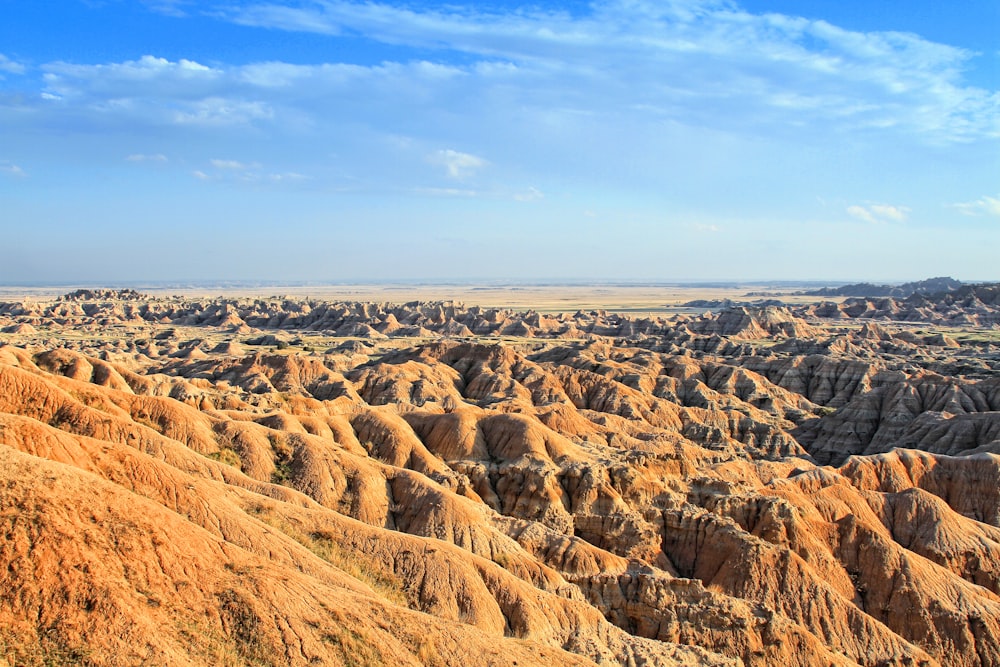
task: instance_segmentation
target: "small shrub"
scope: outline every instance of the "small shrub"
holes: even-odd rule
[[[275,468],[271,475],[271,483],[281,485],[285,485],[292,479],[292,472],[290,464],[287,462],[278,460],[275,464]]]
[[[209,458],[242,470],[242,462],[238,454],[230,448],[226,447],[221,449],[217,452],[212,453],[207,455]]]

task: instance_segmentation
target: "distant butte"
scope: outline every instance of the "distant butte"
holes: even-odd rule
[[[56,298],[0,302],[0,665],[675,665],[983,667],[1000,664],[1000,285],[949,285],[947,291],[779,303],[720,303],[714,312],[632,313],[596,308],[567,313],[470,306],[450,301],[387,303],[300,298],[156,297],[129,290],[85,289]]]

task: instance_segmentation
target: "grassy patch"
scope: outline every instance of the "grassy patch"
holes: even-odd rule
[[[345,667],[380,667],[385,664],[384,658],[374,643],[352,630],[345,628],[339,628],[334,633],[330,633],[323,636],[323,641],[335,648]]]
[[[152,419],[147,413],[139,413],[132,416],[132,420],[136,423],[147,427],[159,433],[162,433],[160,425],[152,420]]]
[[[726,595],[726,592],[722,585],[718,583],[712,583],[705,586],[705,588],[708,592],[719,595]]]
[[[261,621],[248,600],[238,591],[229,589],[217,594],[221,617],[236,650],[246,665],[261,666],[269,666],[274,664],[270,658],[268,649],[261,642]]]
[[[219,632],[194,621],[178,622],[178,630],[186,645],[185,647],[192,660],[207,665],[214,665],[220,667],[270,667],[271,663],[264,657],[258,646],[252,647],[241,647],[236,639],[225,636]]]
[[[950,334],[954,339],[960,343],[1000,343],[1000,331],[975,331],[977,332],[957,333]]]
[[[745,343],[755,348],[760,348],[765,349],[773,347],[782,342],[781,340],[767,337],[765,338],[746,340],[735,340],[732,342],[741,343]]]
[[[326,531],[316,531],[308,533],[269,508],[259,506],[249,508],[252,515],[296,541],[319,557],[363,583],[392,603],[402,606],[408,606],[403,583],[394,573],[388,572],[359,553],[345,552],[334,539],[334,533]]]
[[[275,469],[271,475],[271,482],[275,484],[286,485],[292,480],[292,461],[294,457],[294,449],[292,444],[284,434],[271,434],[269,439],[274,455],[274,461]]]
[[[208,454],[207,457],[213,460],[232,466],[239,470],[242,470],[242,462],[238,454],[230,448],[226,447],[219,450],[219,451]]]
[[[438,651],[434,638],[429,636],[424,636],[420,641],[417,652],[417,656],[423,666],[434,667],[447,664],[442,658]]]
[[[85,647],[70,646],[54,632],[43,633],[36,641],[19,640],[0,633],[0,667],[55,667],[65,665],[89,665],[94,664],[90,658],[91,651]]]
[[[271,475],[271,483],[281,485],[287,485],[292,477],[292,473],[290,465],[288,462],[280,461],[275,461],[275,468]]]
[[[502,552],[496,554],[492,559],[494,563],[505,569],[509,569],[513,562],[509,554]]]

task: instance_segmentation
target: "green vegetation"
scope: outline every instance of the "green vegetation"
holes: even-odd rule
[[[207,455],[207,457],[211,459],[231,466],[239,470],[242,470],[242,461],[238,454],[230,448],[226,447]]]
[[[294,455],[294,448],[286,434],[272,434],[268,436],[274,455],[274,461],[275,469],[272,473],[271,478],[271,482],[275,484],[286,485],[290,482],[293,476],[292,466],[292,462]],[[283,402],[288,400],[288,394],[279,394]]]
[[[736,341],[736,342],[748,344],[753,347],[766,349],[774,346],[783,341],[781,339],[769,338],[759,338],[761,339],[743,340]]]
[[[1000,330],[995,331],[985,330],[980,331],[970,331],[959,333],[952,333],[951,335],[958,343],[1000,343]]]
[[[284,461],[275,461],[275,468],[271,475],[271,483],[281,485],[287,485],[292,478],[292,471],[289,463]]]
[[[492,561],[502,568],[507,569],[512,565],[512,560],[509,554],[505,552],[501,552],[494,555]]]

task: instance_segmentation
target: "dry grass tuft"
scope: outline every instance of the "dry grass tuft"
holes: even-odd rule
[[[407,599],[404,590],[404,584],[394,573],[388,572],[356,553],[346,552],[334,540],[332,534],[324,531],[307,533],[270,508],[258,506],[249,509],[252,515],[296,541],[319,557],[363,583],[393,604],[407,606]]]

